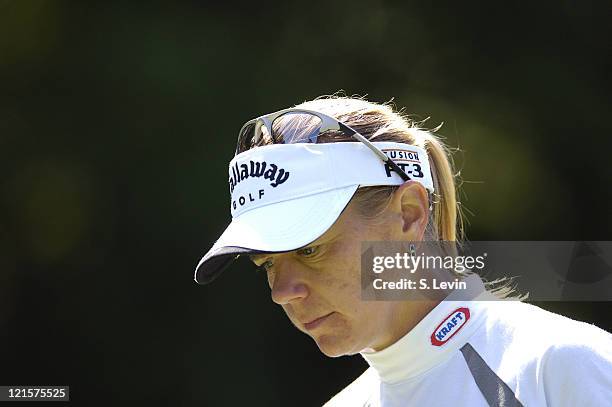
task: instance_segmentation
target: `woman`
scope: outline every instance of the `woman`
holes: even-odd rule
[[[385,406],[430,405],[436,406],[605,405],[612,400],[612,340],[609,334],[593,326],[571,320],[517,301],[493,301],[504,296],[504,291],[488,292],[475,274],[464,279],[470,287],[459,295],[456,290],[444,298],[423,295],[418,301],[363,301],[362,242],[375,241],[397,242],[458,241],[461,236],[453,171],[447,149],[435,135],[418,127],[388,106],[353,98],[334,97],[318,99],[247,122],[240,131],[236,154],[229,167],[232,222],[196,267],[196,282],[209,283],[239,255],[247,255],[267,273],[273,301],[282,306],[293,325],[314,339],[321,352],[331,357],[361,353],[371,367],[328,403],[332,406],[356,405]],[[456,277],[447,272],[448,281]]]

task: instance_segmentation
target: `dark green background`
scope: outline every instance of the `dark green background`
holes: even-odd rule
[[[195,264],[229,222],[227,172],[238,128],[249,118],[339,90],[397,104],[432,126],[445,122],[440,134],[461,151],[455,157],[464,181],[462,203],[468,213],[467,234],[471,240],[610,240],[612,221],[610,206],[610,134],[611,34],[608,1],[542,1],[532,4],[491,2],[341,1],[288,1],[277,4],[184,2],[156,4],[0,0],[0,384],[70,384],[73,405],[113,405],[123,401],[164,405],[318,405],[357,376],[366,364],[360,357],[326,360],[311,340],[290,326],[280,308],[271,302],[265,280],[241,261],[212,286],[198,287],[191,279]],[[612,329],[609,303],[550,303],[545,308]]]

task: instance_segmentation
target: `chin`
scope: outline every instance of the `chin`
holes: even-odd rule
[[[322,335],[316,338],[313,338],[322,353],[329,357],[335,358],[336,357],[352,355],[359,353],[347,338],[342,338],[335,335]]]

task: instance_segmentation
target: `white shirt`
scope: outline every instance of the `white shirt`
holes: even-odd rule
[[[573,320],[518,301],[483,301],[494,298],[486,292],[470,301],[443,301],[436,307],[407,334],[392,345],[382,351],[362,354],[370,366],[362,375],[327,403],[327,407],[346,406],[424,406],[428,407],[445,406],[612,406],[612,335],[594,326]]]

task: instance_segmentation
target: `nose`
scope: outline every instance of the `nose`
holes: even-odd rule
[[[299,265],[291,261],[277,261],[275,265],[275,272],[272,284],[271,291],[272,300],[279,305],[286,305],[292,302],[304,299],[309,295],[309,289]]]

